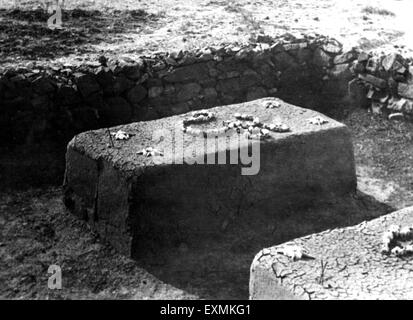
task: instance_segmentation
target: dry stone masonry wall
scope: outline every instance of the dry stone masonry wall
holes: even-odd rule
[[[149,120],[200,109],[252,100],[267,96],[276,96],[288,100],[288,96],[297,96],[302,88],[308,88],[316,94],[343,97],[349,92],[355,103],[362,106],[371,105],[375,112],[391,111],[408,115],[413,115],[413,89],[411,61],[403,58],[399,54],[383,55],[373,55],[353,50],[343,53],[342,45],[333,39],[317,35],[309,35],[298,38],[288,34],[276,39],[265,38],[262,42],[239,47],[232,45],[206,48],[191,52],[160,53],[137,59],[122,57],[115,60],[102,57],[97,61],[77,65],[52,63],[46,66],[32,64],[28,66],[0,71],[0,135],[3,141],[12,145],[36,144],[37,142],[51,139],[66,142],[75,134],[82,131],[142,120]]]

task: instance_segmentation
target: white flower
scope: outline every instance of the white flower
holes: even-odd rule
[[[163,156],[163,152],[160,151],[156,149],[151,147],[147,147],[137,152],[137,154],[147,156],[145,157],[159,156]]]
[[[383,235],[382,237],[383,241],[383,243],[390,243],[393,239],[393,232],[390,231],[386,231]]]
[[[308,252],[301,247],[299,246],[292,245],[288,245],[280,249],[279,253],[280,253],[289,257],[293,259],[294,260],[298,260],[304,257],[305,256],[309,257]]]
[[[308,119],[309,123],[312,124],[317,125],[321,125],[329,122],[325,119],[320,116],[316,116],[316,117]]]
[[[401,238],[406,239],[410,237],[411,236],[412,236],[413,231],[411,227],[406,226],[406,227],[401,228],[399,232],[400,237],[403,237]]]
[[[403,248],[402,248],[398,246],[394,247],[391,251],[391,254],[397,255],[398,256],[403,254],[404,252]]]
[[[116,140],[126,140],[130,138],[130,135],[124,131],[120,130],[119,130],[115,133],[111,133],[111,135],[113,135]]]
[[[270,131],[266,129],[262,129],[261,131],[264,136],[268,136],[270,132]]]

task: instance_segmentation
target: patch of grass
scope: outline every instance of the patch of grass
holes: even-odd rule
[[[381,9],[377,7],[369,6],[367,6],[362,9],[362,13],[370,14],[374,14],[384,16],[389,16],[394,17],[395,15],[394,13],[386,9]]]

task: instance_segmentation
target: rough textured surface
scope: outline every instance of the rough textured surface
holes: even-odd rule
[[[63,165],[64,152],[56,146],[65,145],[75,134],[85,131],[138,121],[145,121],[188,112],[194,110],[248,101],[268,96],[278,97],[291,103],[332,115],[343,111],[342,104],[369,107],[376,113],[403,113],[397,117],[411,118],[413,113],[412,88],[411,60],[403,58],[401,54],[368,54],[354,49],[342,53],[342,45],[334,39],[320,35],[285,34],[281,36],[266,36],[259,41],[240,45],[236,44],[213,46],[177,52],[157,52],[152,55],[139,57],[135,55],[74,63],[52,62],[22,65],[14,68],[0,66],[0,137],[4,144],[0,146],[2,154],[34,149],[29,160],[20,161],[19,168],[24,172],[39,172],[33,175],[36,181],[52,180],[42,165],[46,154],[51,154],[47,165],[55,168],[56,174],[63,174]],[[0,176],[7,176],[14,168],[9,164],[0,167]]]
[[[250,299],[413,299],[413,268],[411,256],[400,258],[381,254],[382,234],[392,224],[398,224],[404,226],[413,224],[413,206],[353,227],[331,230],[307,236],[272,248],[264,249],[256,255],[251,267],[250,286]],[[277,253],[287,245],[297,245],[307,249],[314,260],[301,260],[293,261],[284,255]],[[327,265],[320,281],[321,270],[321,260]]]
[[[270,140],[253,142],[260,144],[260,170],[257,175],[241,176],[241,164],[231,165],[179,165],[155,164],[155,158],[136,155],[138,150],[150,146],[164,151],[164,161],[172,156],[168,151],[171,141],[169,136],[152,138],[155,129],[170,129],[181,122],[185,115],[138,123],[112,128],[112,132],[120,128],[135,135],[125,141],[114,141],[115,147],[110,147],[107,130],[90,131],[77,136],[68,144],[65,184],[65,201],[68,208],[89,221],[104,238],[108,240],[119,250],[128,255],[142,254],[146,251],[167,250],[168,246],[185,238],[187,242],[207,242],[212,239],[239,236],[235,231],[223,233],[232,221],[240,220],[250,225],[251,233],[266,227],[269,219],[273,219],[282,208],[302,206],[316,199],[336,195],[343,195],[356,190],[356,183],[352,144],[348,129],[343,125],[331,119],[325,124],[320,126],[311,124],[307,121],[320,113],[283,103],[279,108],[266,109],[266,102],[275,100],[270,98],[242,104],[211,109],[217,113],[216,123],[206,124],[202,126],[215,126],[225,120],[233,119],[233,113],[249,113],[259,117],[264,123],[279,119],[291,127],[291,133],[271,133]],[[185,150],[202,148],[199,140],[194,142],[191,136],[185,135],[184,142]]]

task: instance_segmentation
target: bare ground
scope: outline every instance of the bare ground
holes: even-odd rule
[[[285,0],[236,1],[224,0],[131,0],[119,1],[97,0],[91,1],[67,0],[64,9],[63,23],[66,29],[59,31],[52,31],[47,28],[46,21],[51,14],[43,10],[39,0],[0,0],[0,57],[3,65],[42,60],[58,60],[64,62],[68,60],[82,61],[86,59],[95,59],[97,55],[106,54],[148,55],[155,51],[187,50],[222,43],[243,43],[256,40],[259,35],[274,35],[286,33],[314,32],[335,37],[348,48],[355,46],[367,49],[385,49],[394,45],[404,47],[405,55],[410,55],[413,48],[413,32],[410,26],[410,16],[413,6],[410,0],[346,0],[321,0],[317,1]]]

